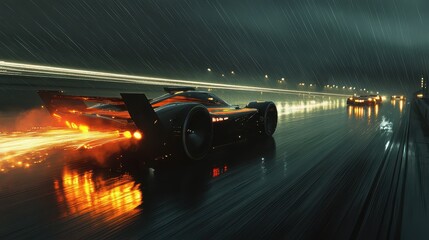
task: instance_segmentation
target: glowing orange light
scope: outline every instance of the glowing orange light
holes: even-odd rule
[[[71,125],[73,129],[78,129],[78,128],[77,124],[76,124],[72,122]]]
[[[52,115],[56,118],[61,118],[61,116],[55,113]]]
[[[89,127],[85,125],[80,125],[79,127],[79,131],[80,130],[85,133],[89,132]]]
[[[230,119],[227,117],[213,117],[212,120],[212,122],[218,122]]]
[[[218,168],[213,168],[212,177],[218,177],[220,174],[220,169]]]
[[[125,138],[132,138],[132,135],[130,131],[125,131],[123,134]]]
[[[65,123],[68,128],[72,128],[72,127],[69,121],[65,121]]]
[[[135,131],[137,132],[134,132],[133,137],[134,135],[134,138],[139,140],[142,139],[143,136],[142,135],[139,131]]]

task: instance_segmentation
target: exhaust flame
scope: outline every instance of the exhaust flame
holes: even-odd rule
[[[44,109],[33,109],[16,115],[12,117],[0,114],[0,121],[2,124],[0,127],[0,173],[15,168],[28,168],[34,164],[40,163],[55,151],[62,150],[78,150],[93,149],[90,151],[86,151],[84,155],[96,160],[100,163],[104,162],[106,158],[129,147],[143,138],[143,133],[136,131],[126,131],[124,132],[104,126],[90,126],[72,119],[67,119],[55,113],[51,115]],[[68,151],[67,155],[74,155]],[[81,150],[76,154],[81,155]]]
[[[7,168],[24,167],[29,167],[33,164],[40,163],[41,159],[49,155],[49,152],[56,149],[66,150],[87,149],[104,145],[108,143],[122,142],[127,139],[125,137],[118,135],[117,131],[109,132],[94,131],[88,132],[82,131],[78,131],[71,129],[47,129],[38,131],[24,132],[0,133],[0,171],[3,172],[7,170]]]
[[[137,131],[136,132],[135,131],[133,135],[135,139],[139,140],[143,138],[143,136],[141,132]]]

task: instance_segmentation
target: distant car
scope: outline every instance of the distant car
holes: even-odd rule
[[[375,105],[378,103],[376,99],[370,96],[352,96],[347,99],[347,104],[350,105]]]
[[[377,94],[378,95],[367,95],[370,97],[376,100],[377,103],[381,103],[382,101],[382,97],[381,96]]]
[[[391,100],[404,100],[407,98],[403,95],[393,95],[392,97],[391,95]]]
[[[139,143],[146,151],[150,151],[155,159],[165,158],[178,153],[184,153],[185,157],[192,160],[201,160],[213,148],[261,136],[270,137],[276,130],[278,116],[275,104],[270,101],[257,101],[248,103],[246,107],[240,107],[229,104],[210,92],[198,91],[191,87],[165,87],[166,94],[150,100],[142,93],[121,93],[121,98],[81,96],[66,95],[59,91],[42,91],[38,92],[49,112],[68,126],[77,129],[84,125],[86,130],[96,128],[117,130],[118,134]]]

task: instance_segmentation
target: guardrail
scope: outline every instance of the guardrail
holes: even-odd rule
[[[429,125],[429,99],[427,98],[420,98],[422,99],[416,98],[414,101],[421,115],[426,123],[427,124]]]

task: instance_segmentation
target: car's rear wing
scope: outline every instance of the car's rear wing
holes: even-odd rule
[[[83,99],[77,99],[73,97],[75,96],[70,96],[64,95],[62,91],[61,91],[40,90],[38,93],[44,104],[44,105],[48,111],[52,114],[56,113],[59,109],[59,108],[63,108],[66,107],[70,109],[84,110],[88,107],[87,106],[82,100]]]
[[[82,96],[66,95],[61,91],[43,90],[39,90],[38,93],[49,112],[54,113],[60,108],[66,108],[73,109],[81,111],[85,111],[89,107],[85,102],[99,103],[113,105],[124,105],[124,101],[120,98],[101,97],[87,96]]]

